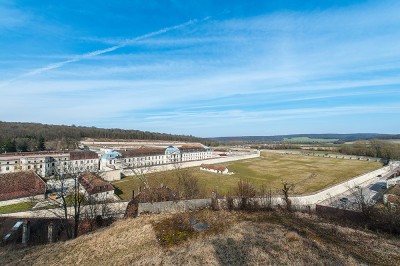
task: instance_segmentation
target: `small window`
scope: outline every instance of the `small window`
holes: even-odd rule
[[[9,166],[7,166],[6,169],[7,172],[9,170]]]

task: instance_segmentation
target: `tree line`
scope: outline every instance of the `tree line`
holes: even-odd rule
[[[51,125],[35,123],[4,122],[0,121],[0,152],[29,151],[37,151],[46,149],[51,150],[55,149],[76,148],[76,142],[84,138],[119,139],[130,140],[128,139],[151,140],[178,141],[193,142],[198,142],[211,146],[214,142],[207,139],[184,135],[177,135],[144,131],[136,130],[110,129],[90,127],[59,125]],[[42,146],[45,141],[46,147]]]
[[[355,155],[362,156],[377,157],[389,160],[395,159],[400,159],[400,144],[395,143],[383,140],[374,139],[367,141],[360,141],[353,143],[355,144],[343,146],[339,148],[339,151],[344,154]]]

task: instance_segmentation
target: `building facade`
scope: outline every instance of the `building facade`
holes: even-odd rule
[[[155,166],[160,165],[177,163],[191,161],[204,160],[213,158],[212,150],[208,147],[197,145],[184,145],[180,147],[169,146],[165,148],[157,147],[144,147],[111,151],[102,155],[101,160],[101,170],[114,169],[135,168]]]
[[[42,177],[46,177],[64,173],[74,173],[87,171],[91,172],[95,172],[99,170],[99,159],[97,153],[90,151],[75,151],[68,153],[42,152],[33,153],[35,152],[0,154],[0,174],[7,173],[12,173],[29,171],[33,171]]]

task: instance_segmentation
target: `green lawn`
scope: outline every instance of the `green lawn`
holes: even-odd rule
[[[210,196],[212,191],[218,191],[219,194],[225,194],[234,191],[240,179],[246,179],[259,188],[264,187],[270,189],[276,190],[280,188],[282,179],[290,183],[295,185],[294,194],[305,194],[318,191],[329,186],[336,184],[361,174],[369,172],[383,166],[380,162],[364,161],[297,155],[291,155],[263,152],[260,158],[232,162],[224,164],[231,171],[235,173],[234,175],[223,175],[200,171],[198,167],[190,169],[194,175],[198,177],[205,196]],[[129,199],[133,189],[138,193],[138,187],[143,185],[137,177],[128,177],[122,180],[112,183],[116,188],[116,194],[125,199]],[[177,180],[172,170],[167,172],[154,173],[147,176],[148,182],[153,186],[158,186],[162,183],[172,188],[176,186]]]
[[[0,213],[16,212],[23,211],[31,210],[36,204],[36,202],[21,202],[23,203],[19,203],[5,206],[1,206],[0,209]]]

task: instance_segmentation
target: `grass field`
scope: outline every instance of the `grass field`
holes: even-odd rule
[[[4,213],[22,211],[31,210],[36,204],[36,202],[21,202],[23,203],[19,203],[5,206],[1,206],[0,209],[0,213]]]
[[[332,143],[338,140],[339,139],[320,139],[316,138],[302,137],[297,137],[295,138],[285,138],[284,137],[283,142],[292,143]]]
[[[231,162],[225,164],[229,170],[236,174],[230,175],[223,175],[200,171],[197,167],[191,169],[193,175],[198,177],[205,196],[210,196],[212,191],[216,191],[220,194],[226,194],[234,191],[240,179],[246,179],[259,188],[263,187],[274,190],[281,188],[281,181],[283,179],[290,183],[295,185],[294,194],[305,194],[315,192],[327,187],[341,182],[361,174],[369,172],[378,168],[382,167],[382,163],[374,162],[308,156],[279,154],[264,152],[260,158]],[[113,183],[116,188],[116,194],[125,199],[130,199],[133,188],[137,194],[139,186],[144,186],[137,177],[128,177]],[[176,187],[177,179],[173,171],[168,171],[150,174],[146,177],[151,186],[158,186],[162,183],[172,188]]]

